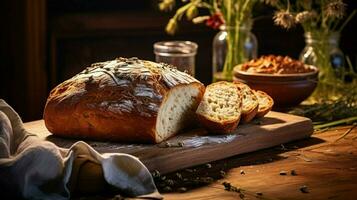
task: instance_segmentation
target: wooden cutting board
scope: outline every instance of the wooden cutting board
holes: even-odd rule
[[[187,131],[163,143],[157,145],[143,144],[125,144],[109,142],[85,141],[100,152],[105,153],[119,152],[131,154],[138,157],[148,168],[150,171],[154,170],[158,170],[162,173],[166,173],[193,166],[233,156],[279,145],[285,143],[309,137],[313,131],[311,119],[277,112],[271,112],[259,121],[261,123],[253,123],[240,125],[234,133],[230,135],[211,135],[202,129],[198,129]],[[36,134],[43,139],[51,141],[61,147],[69,147],[77,141],[53,136],[45,127],[43,120],[25,123],[25,127],[31,132]]]

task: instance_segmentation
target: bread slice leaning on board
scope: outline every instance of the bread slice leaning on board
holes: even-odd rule
[[[196,112],[199,120],[204,127],[213,133],[229,133],[236,129],[239,123],[242,111],[242,96],[241,89],[237,87],[234,83],[222,81],[220,81],[207,86],[202,100],[199,105]]]
[[[60,84],[51,91],[44,110],[44,118],[47,129],[55,135],[65,137],[93,139],[111,141],[146,142],[158,143],[176,134],[184,128],[195,122],[195,111],[202,98],[205,88],[203,84],[191,76],[166,64],[147,61],[134,58],[119,58],[110,61],[93,64],[72,78]]]
[[[257,111],[256,117],[262,117],[266,115],[272,108],[274,104],[274,100],[266,93],[262,91],[257,90],[253,90],[254,93],[258,100],[259,104],[258,113]]]
[[[258,111],[259,106],[259,102],[256,96],[248,85],[245,84],[240,82],[234,82],[234,83],[237,87],[241,89],[243,97],[242,117],[242,120],[240,120],[244,123],[247,123],[251,121],[256,115]]]

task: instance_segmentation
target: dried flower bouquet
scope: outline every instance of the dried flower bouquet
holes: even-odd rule
[[[280,0],[264,0],[265,3],[276,8],[277,10],[273,17],[275,24],[284,28],[289,29],[299,24],[303,27],[306,36],[308,34],[313,39],[318,41],[313,43],[314,54],[316,54],[314,64],[320,69],[319,78],[319,84],[317,89],[313,95],[316,99],[325,96],[336,98],[336,95],[339,96],[339,87],[344,87],[347,85],[343,83],[343,79],[337,76],[331,64],[330,57],[330,40],[332,36],[339,34],[356,13],[356,9],[346,18],[346,4],[341,0]]]

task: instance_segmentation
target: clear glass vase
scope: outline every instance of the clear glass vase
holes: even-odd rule
[[[213,82],[222,80],[231,81],[232,79],[232,71],[235,66],[257,57],[258,43],[255,35],[251,31],[251,24],[247,25],[235,27],[221,26],[221,31],[216,34],[213,41],[213,56],[212,60],[213,70]]]
[[[306,46],[305,47],[300,54],[300,60],[306,64],[314,65],[318,67],[320,71],[319,76],[320,80],[324,80],[326,78],[338,78],[343,80],[343,78],[345,67],[345,61],[344,54],[339,47],[340,34],[338,32],[334,32],[329,34],[323,34],[307,32],[304,34]]]
[[[300,55],[300,60],[306,64],[315,65],[319,70],[319,81],[317,87],[312,95],[308,101],[313,102],[319,101],[320,97],[325,97],[329,99],[334,99],[339,98],[339,86],[341,86],[344,80],[345,72],[345,62],[344,55],[339,46],[340,33],[335,32],[331,33],[317,32],[308,32],[304,33],[306,46],[302,51]]]

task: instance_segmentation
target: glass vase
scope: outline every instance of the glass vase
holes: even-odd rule
[[[339,46],[340,35],[337,31],[329,34],[323,34],[308,32],[304,34],[306,46],[302,51],[300,55],[300,60],[306,64],[314,65],[318,67],[320,71],[319,76],[320,80],[324,80],[326,78],[338,78],[343,80],[344,71],[345,67],[344,59],[344,55]]]
[[[300,54],[300,60],[306,64],[315,65],[319,70],[319,82],[317,88],[313,94],[312,99],[316,100],[323,96],[330,98],[334,98],[337,93],[338,88],[337,86],[343,83],[345,72],[345,61],[343,53],[339,47],[339,43],[340,35],[338,32],[329,33],[319,32],[306,32],[304,35],[306,45]]]
[[[232,81],[232,73],[234,66],[240,64],[257,57],[258,43],[255,35],[251,31],[251,25],[244,25],[242,26],[222,26],[220,32],[218,32],[214,38],[213,43],[213,56],[212,60],[213,70],[213,82],[224,80],[227,81]]]

